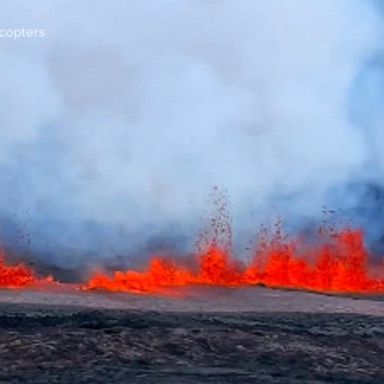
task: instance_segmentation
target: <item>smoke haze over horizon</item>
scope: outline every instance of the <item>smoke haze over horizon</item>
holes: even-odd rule
[[[337,210],[341,216],[364,228],[372,245],[379,246],[384,233],[384,132],[382,128],[384,97],[383,2],[356,0],[222,0],[89,1],[5,0],[0,4],[0,27],[44,29],[45,38],[0,38],[0,236],[7,246],[38,254],[57,265],[76,265],[91,259],[108,259],[117,255],[136,255],[157,248],[187,249],[192,243],[209,204],[208,196],[214,185],[227,192],[237,237],[241,242],[255,233],[258,225],[279,213],[293,229],[300,230],[320,219],[323,205]]]

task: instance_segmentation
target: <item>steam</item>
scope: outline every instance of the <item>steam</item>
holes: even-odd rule
[[[139,255],[153,249],[186,249],[191,245],[207,206],[207,196],[214,185],[223,188],[229,194],[237,238],[245,239],[255,232],[257,225],[279,211],[294,228],[302,228],[320,216],[322,205],[329,205],[364,226],[373,244],[380,240],[382,226],[377,226],[381,216],[371,220],[371,213],[381,209],[384,159],[382,150],[384,137],[381,125],[384,76],[381,54],[382,24],[379,7],[367,0],[261,0],[211,0],[75,1],[31,1],[7,0],[2,5],[0,25],[8,28],[27,27],[45,29],[45,38],[0,39],[0,198],[1,236],[8,246],[34,253],[56,265],[76,265],[91,260]]]

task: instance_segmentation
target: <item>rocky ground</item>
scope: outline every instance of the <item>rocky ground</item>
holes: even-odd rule
[[[328,297],[319,295],[264,290],[254,290],[255,302],[249,300],[247,291],[235,294],[240,307],[248,300],[249,311],[237,311],[234,304],[227,310],[216,311],[212,297],[223,294],[211,293],[204,299],[173,299],[120,296],[115,309],[99,305],[110,296],[89,296],[89,306],[37,304],[38,293],[18,292],[19,304],[12,303],[6,298],[15,293],[0,292],[0,383],[154,383],[158,384],[213,383],[384,383],[384,316],[380,313],[384,302],[378,301]],[[299,302],[314,301],[319,307],[319,311],[295,311],[295,303],[289,311],[283,304],[294,297]],[[276,298],[273,306],[262,302],[269,294]],[[374,315],[367,313],[370,309],[367,302],[377,309]],[[194,311],[202,303],[206,303],[203,311]],[[331,301],[334,300],[336,313],[332,313]],[[128,307],[120,308],[124,297]],[[213,301],[209,311],[208,302]]]

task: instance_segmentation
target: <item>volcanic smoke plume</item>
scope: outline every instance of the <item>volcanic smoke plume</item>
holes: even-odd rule
[[[324,204],[365,231],[368,248],[380,252],[384,213],[382,135],[381,123],[383,72],[382,59],[382,8],[378,2],[365,0],[192,1],[179,0],[127,2],[122,0],[105,1],[43,0],[32,6],[28,0],[5,0],[1,5],[0,25],[5,28],[29,27],[45,30],[44,38],[1,39],[0,60],[0,189],[0,238],[11,253],[54,268],[83,269],[97,265],[127,265],[154,252],[184,253],[191,249],[207,205],[206,196],[214,185],[227,190],[232,204],[236,254],[243,261],[243,249],[261,223],[267,223],[278,212],[285,218],[287,234],[299,233],[315,226]]]

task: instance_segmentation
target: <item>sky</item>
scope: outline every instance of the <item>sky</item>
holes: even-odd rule
[[[127,260],[156,250],[183,251],[191,248],[198,231],[211,209],[210,192],[217,186],[227,197],[237,244],[244,244],[254,236],[259,226],[281,214],[291,231],[302,231],[322,219],[324,206],[366,231],[368,243],[379,250],[382,243],[384,206],[383,103],[384,99],[383,2],[366,0],[144,0],[140,1],[108,0],[2,0],[0,4],[0,28],[11,36],[0,38],[0,236],[4,246],[54,265],[77,266],[86,263],[107,261],[119,257]],[[35,30],[33,37],[15,37],[15,31],[23,28]]]

